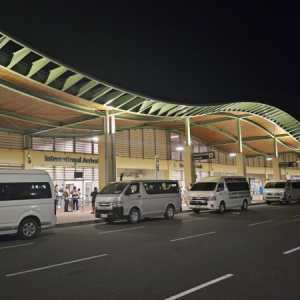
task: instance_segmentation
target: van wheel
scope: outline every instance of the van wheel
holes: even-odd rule
[[[222,213],[224,213],[226,209],[226,207],[224,202],[223,200],[220,204],[219,208],[219,212]]]
[[[291,196],[289,196],[286,202],[287,205],[291,204],[292,202]]]
[[[111,218],[108,218],[103,220],[109,224],[113,224],[115,220]]]
[[[271,203],[270,201],[266,201],[266,202],[269,206]]]
[[[139,222],[140,217],[140,213],[138,209],[133,208],[130,212],[128,218],[129,219],[127,219],[130,224],[135,224]]]
[[[18,230],[18,235],[19,235],[21,239],[29,239],[36,238],[36,237],[38,233],[38,225],[37,221],[31,218],[30,218],[23,220],[20,224]]]
[[[247,210],[248,206],[248,204],[247,200],[244,200],[241,208],[243,210]]]
[[[200,209],[193,209],[193,212],[196,213],[200,213]]]
[[[174,207],[172,205],[168,205],[166,209],[166,211],[164,217],[169,220],[169,219],[173,219],[174,218],[175,210],[174,212]]]

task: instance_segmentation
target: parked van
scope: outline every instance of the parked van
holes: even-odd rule
[[[300,180],[287,180],[286,183],[285,187],[285,191],[284,196],[285,194],[286,203],[289,204],[293,201],[298,201],[299,204],[300,202]]]
[[[170,180],[140,180],[136,181],[128,181],[112,182],[105,186],[96,197],[95,213],[95,217],[104,219],[107,223],[112,223],[117,219],[127,219],[129,223],[134,224],[139,222],[140,218],[155,215],[164,215],[166,219],[172,219],[175,213],[179,212],[181,208],[181,200],[178,181]]]
[[[226,176],[216,177],[212,176],[203,178],[194,184],[193,185],[187,195],[188,199],[188,207],[198,214],[201,209],[212,210],[218,210],[219,212],[223,212],[227,209],[236,208],[240,208],[246,211],[251,202],[251,197],[250,192],[249,185],[246,178],[241,176]]]
[[[50,177],[46,171],[38,170],[6,170],[2,169],[0,172],[0,235],[6,234],[17,233],[23,239],[35,238],[41,229],[48,228],[56,225],[56,217],[55,194],[54,187]]]
[[[275,202],[279,203],[286,202],[285,193],[286,180],[278,180],[276,181],[271,181],[267,182],[264,188],[263,194],[263,198],[266,202],[268,204],[275,203]]]

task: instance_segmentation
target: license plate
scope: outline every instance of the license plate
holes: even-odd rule
[[[107,214],[101,214],[101,218],[107,218]]]

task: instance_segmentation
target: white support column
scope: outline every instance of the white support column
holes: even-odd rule
[[[186,118],[185,121],[186,142],[186,146],[184,148],[184,166],[185,180],[185,184],[187,187],[190,183],[194,183],[196,181],[196,177],[195,164],[192,160],[193,146],[191,146],[190,129],[190,122],[189,118]]]
[[[274,180],[280,180],[281,178],[281,171],[279,165],[278,146],[277,148],[277,139],[276,137],[273,139],[274,143],[274,157],[272,161],[273,168],[274,172]]]
[[[243,152],[242,141],[242,136],[241,127],[240,118],[237,118],[237,124],[238,142],[238,153],[236,153],[237,174],[239,176],[246,176],[246,164],[245,157]]]

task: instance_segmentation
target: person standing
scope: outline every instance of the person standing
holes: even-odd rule
[[[96,212],[95,211],[95,201],[97,194],[98,196],[98,191],[97,187],[94,187],[94,191],[92,192],[90,196],[92,197],[92,213]]]
[[[69,197],[70,195],[69,190],[69,186],[66,186],[66,187],[63,193],[64,201],[64,212],[69,212],[68,208],[69,202]]]
[[[185,190],[183,186],[182,185],[180,189],[181,199],[182,203],[186,202],[185,201]]]
[[[59,195],[59,192],[58,185],[55,185],[55,197],[56,211],[58,210]]]
[[[74,185],[73,190],[71,193],[73,202],[73,211],[75,211],[79,212],[78,211],[78,198],[79,196],[77,188],[76,190],[76,185],[75,187]],[[75,206],[76,206],[76,210],[75,210]]]

